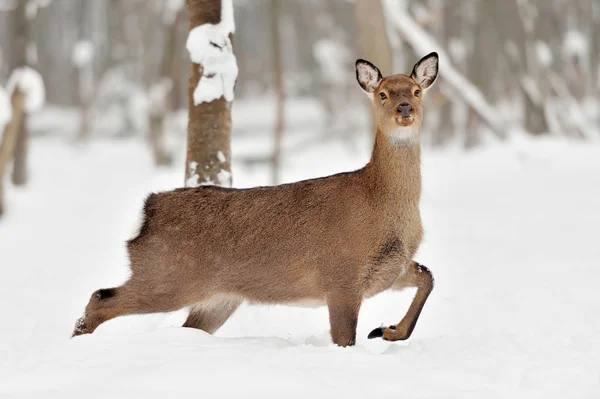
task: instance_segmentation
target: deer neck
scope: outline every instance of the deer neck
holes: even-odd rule
[[[381,199],[391,203],[418,206],[421,193],[421,181],[420,158],[421,151],[418,131],[384,132],[378,129],[371,160],[365,169],[372,189]]]

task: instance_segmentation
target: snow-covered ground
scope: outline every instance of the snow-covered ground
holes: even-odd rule
[[[425,150],[423,157],[424,192],[422,206],[426,237],[417,258],[433,271],[437,282],[411,340],[395,343],[365,339],[370,329],[400,321],[414,292],[385,293],[366,302],[360,312],[357,347],[341,349],[330,344],[326,309],[243,306],[215,336],[179,327],[185,314],[138,316],[116,319],[101,326],[95,334],[69,339],[75,321],[95,288],[117,286],[128,274],[124,241],[134,232],[143,198],[149,191],[169,189],[184,184],[183,159],[172,169],[155,170],[145,145],[133,139],[114,141],[95,140],[84,146],[70,146],[64,137],[37,136],[31,144],[31,182],[22,190],[7,184],[6,214],[0,221],[0,397],[63,398],[199,397],[288,398],[326,397],[487,398],[600,398],[600,247],[598,239],[600,184],[600,146],[554,139],[530,141],[523,139],[470,152]],[[361,167],[368,159],[370,147],[365,138],[356,152],[338,140],[285,156],[283,176],[287,182]],[[234,162],[234,187],[268,183],[266,167]],[[267,138],[253,136],[235,138],[233,155],[270,147]]]

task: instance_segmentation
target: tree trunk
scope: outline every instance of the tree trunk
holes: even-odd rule
[[[507,57],[513,71],[512,75],[518,80],[519,87],[522,91],[524,102],[524,122],[526,130],[533,135],[545,134],[549,132],[544,109],[544,97],[538,70],[536,57],[532,52],[533,41],[532,34],[526,27],[525,23],[520,13],[518,0],[513,0],[504,2],[490,2],[495,8],[496,19],[503,22],[498,26],[504,29],[504,36],[514,49]]]
[[[371,62],[378,67],[384,77],[393,74],[393,50],[388,35],[383,7],[382,0],[355,0],[355,13],[358,30],[359,57]],[[371,103],[370,101],[362,100],[369,108],[371,121],[369,125],[375,127],[375,121]]]
[[[223,96],[210,102],[202,102],[196,105],[194,101],[194,92],[201,78],[203,66],[192,61],[190,71],[190,77],[188,93],[189,108],[186,180],[186,185],[194,187],[203,184],[217,184],[225,186],[231,186],[231,168],[230,164],[231,144],[231,104]],[[221,2],[233,0],[187,0],[187,6],[190,32],[195,28],[204,24],[218,24],[221,20]]]
[[[19,122],[19,129],[17,133],[16,144],[14,151],[14,162],[12,174],[12,181],[14,185],[24,185],[27,180],[27,158],[29,135],[27,128],[27,116],[23,113],[22,118]],[[29,22],[26,16],[26,2],[18,2],[18,8],[15,10],[16,16],[14,23],[14,36],[16,41],[15,52],[16,59],[15,68],[23,67],[28,65],[26,50],[29,43]]]
[[[174,36],[172,46],[177,50],[169,61],[169,69],[168,76],[170,76],[172,80],[172,87],[170,99],[170,109],[174,110],[178,110],[184,106],[184,96],[181,95],[184,91],[185,79],[182,78],[186,75],[181,73],[185,60],[182,56],[181,49],[185,49],[185,32],[181,29],[186,25],[179,22],[185,18],[185,11],[182,10],[176,17],[172,27],[176,30],[172,33]]]
[[[439,127],[431,132],[433,135],[431,142],[433,146],[440,147],[447,143],[455,135],[458,130],[455,124],[454,116],[455,102],[450,97],[448,93],[450,90],[448,92],[437,95],[443,95],[444,100],[441,104],[440,109],[440,122]],[[447,6],[443,10],[443,36],[440,41],[446,48],[450,48],[451,40],[457,40],[461,36],[461,29],[463,25],[462,15],[459,8]],[[461,70],[465,60],[458,60],[454,59],[454,61]]]
[[[393,73],[393,53],[386,27],[386,21],[381,0],[355,0],[355,6],[356,18],[359,29],[358,39],[359,45],[360,57],[370,61],[378,67],[385,77]]]
[[[176,15],[174,21],[165,25],[165,38],[162,51],[162,61],[160,65],[159,77],[155,84],[156,94],[164,98],[152,98],[158,96],[151,96],[151,102],[157,102],[152,104],[149,114],[149,126],[150,144],[153,152],[155,165],[162,166],[167,166],[172,164],[172,158],[165,147],[166,133],[166,117],[171,110],[172,102],[172,93],[175,76],[171,73],[172,69],[173,59],[177,59],[177,23],[179,15]],[[168,88],[164,86],[168,84]]]
[[[495,26],[495,16],[491,2],[484,0],[480,0],[474,4],[476,12],[476,17],[474,23],[469,31],[474,38],[474,49],[465,66],[466,73],[470,78],[472,82],[482,93],[485,98],[494,106],[497,100],[493,85],[495,78],[497,61],[496,55],[501,49],[499,48]],[[464,147],[468,149],[476,146],[480,143],[481,139],[480,135],[483,124],[478,114],[470,107],[468,111],[467,128],[464,143]]]
[[[17,86],[13,92],[11,97],[12,115],[10,122],[6,125],[0,146],[0,216],[2,215],[4,210],[3,205],[3,189],[4,175],[7,165],[14,156],[15,146],[16,148],[19,133],[24,117],[24,95]]]
[[[165,121],[166,111],[162,110],[158,112],[149,112],[149,133],[150,145],[152,149],[154,164],[158,166],[168,166],[172,164],[172,158],[165,148]]]
[[[276,99],[276,109],[274,135],[274,144],[272,158],[272,184],[278,184],[280,180],[280,164],[282,140],[284,127],[285,107],[285,96],[283,74],[283,69],[281,52],[279,17],[279,4],[280,0],[271,0],[270,9],[270,21],[272,45],[273,70],[275,79]]]

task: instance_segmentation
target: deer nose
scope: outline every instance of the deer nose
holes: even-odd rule
[[[405,102],[398,105],[397,109],[399,113],[402,117],[407,117],[411,115],[412,111],[412,105],[406,102]]]

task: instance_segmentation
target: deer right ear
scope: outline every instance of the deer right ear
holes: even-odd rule
[[[381,73],[377,67],[368,61],[362,59],[358,59],[355,64],[356,68],[356,76],[357,80],[364,92],[368,94],[372,94],[379,86],[383,78]]]
[[[439,58],[437,52],[432,52],[424,57],[415,65],[411,74],[411,78],[423,88],[424,90],[428,88],[436,81],[438,74],[438,63]]]

